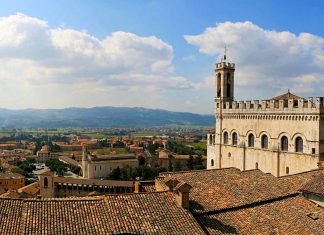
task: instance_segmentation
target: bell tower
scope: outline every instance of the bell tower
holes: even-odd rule
[[[215,128],[215,137],[213,145],[215,146],[215,150],[214,154],[211,158],[215,164],[209,167],[209,169],[216,168],[222,168],[222,143],[223,145],[222,136],[222,121],[223,123],[222,110],[226,102],[234,102],[234,80],[235,64],[227,62],[226,51],[226,46],[225,51],[223,56],[220,62],[215,64],[216,87],[215,108],[216,125]]]
[[[227,62],[226,52],[226,48],[225,47],[225,52],[221,60],[221,62],[215,64],[216,87],[216,95],[215,100],[218,104],[221,99],[222,103],[228,102],[232,102],[234,99],[234,79],[235,65],[236,64]]]

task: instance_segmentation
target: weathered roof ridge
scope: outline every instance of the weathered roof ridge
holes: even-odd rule
[[[197,212],[193,211],[191,212],[195,215],[207,215],[220,213],[230,211],[240,210],[240,209],[253,207],[258,206],[277,201],[284,200],[288,198],[290,198],[300,196],[300,193],[289,193],[291,194],[284,195],[262,200],[236,206],[219,209],[206,211],[204,212]],[[315,206],[317,204],[313,202]]]
[[[159,173],[161,174],[157,177],[164,177],[166,175],[174,175],[184,173],[202,172],[211,171],[220,171],[232,169],[239,171],[241,170],[235,167],[226,167],[226,168],[210,169],[193,170],[180,171],[174,172],[165,172]]]
[[[317,176],[303,184],[299,190],[304,193],[308,193],[315,194],[321,197],[323,197],[324,195],[324,173],[321,173],[321,174]]]
[[[324,169],[312,169],[314,170],[304,171],[306,172],[301,172],[293,174],[286,175],[277,177],[278,179],[283,178],[287,178],[295,176],[307,174],[309,173],[318,171],[319,172],[323,171],[324,173]]]

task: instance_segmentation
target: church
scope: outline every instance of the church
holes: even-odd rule
[[[318,168],[319,162],[324,160],[324,114],[323,97],[309,98],[305,98],[297,96],[289,92],[266,100],[242,101],[238,101],[234,100],[234,81],[235,63],[229,63],[225,54],[220,62],[215,64],[215,84],[216,88],[215,107],[215,112],[216,122],[215,129],[209,131],[207,138],[207,169],[215,169],[231,167],[235,167],[241,170],[246,170],[259,169],[266,173],[270,173],[277,177],[286,175],[299,173]]]

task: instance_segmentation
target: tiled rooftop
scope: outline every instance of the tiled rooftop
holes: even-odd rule
[[[287,235],[306,234],[323,234],[324,228],[324,210],[313,203],[299,196],[296,196],[256,206],[234,210],[229,210],[224,212],[201,216],[197,218],[207,230],[209,234],[256,234],[260,235],[265,234],[283,234]],[[312,214],[318,220],[314,220],[307,215]]]
[[[317,169],[319,170],[314,170],[302,173],[291,175],[280,177],[278,178],[280,182],[280,184],[285,185],[290,188],[291,191],[296,191],[300,190],[303,186],[304,185],[311,180],[323,174],[324,174],[324,169]]]
[[[21,179],[25,178],[24,176],[17,173],[9,172],[4,172],[0,173],[0,178],[1,180],[10,179]]]
[[[324,197],[324,171],[323,173],[314,178],[310,180],[299,189],[303,192],[305,192],[315,194],[320,195],[318,196]]]
[[[261,201],[268,200],[288,195],[294,193],[285,186],[278,183],[278,179],[270,174],[265,174],[259,170],[241,171],[235,168],[223,168],[225,169],[207,170],[193,171],[174,173],[161,173],[160,175],[166,178],[171,177],[189,184],[193,187],[190,192],[191,208],[195,213],[201,213],[235,207]],[[157,179],[163,182],[163,178]]]
[[[120,233],[143,234],[204,234],[204,233],[192,215],[186,210],[177,206],[172,193],[142,193],[138,194],[111,195],[103,197],[96,197],[76,199],[67,199],[23,200],[0,199],[0,234],[115,234]]]
[[[23,201],[19,199],[0,199],[0,234],[20,234],[20,227],[22,220]]]

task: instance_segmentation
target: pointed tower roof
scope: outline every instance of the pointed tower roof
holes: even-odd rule
[[[288,89],[288,92],[278,96],[272,98],[269,100],[287,100],[292,99],[294,100],[303,99],[305,98],[292,94]]]

